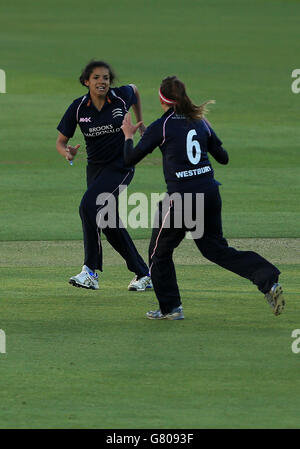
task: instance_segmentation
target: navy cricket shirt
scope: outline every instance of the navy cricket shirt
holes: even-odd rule
[[[127,165],[134,165],[159,146],[163,157],[163,168],[165,180],[168,188],[168,193],[177,192],[197,192],[200,188],[203,190],[215,187],[216,183],[219,184],[214,178],[214,172],[208,157],[209,152],[220,164],[228,164],[228,155],[225,149],[222,148],[222,143],[205,119],[191,121],[182,115],[176,114],[173,108],[170,108],[162,117],[151,124],[146,130],[143,136],[135,148],[133,150],[133,141],[130,139],[125,142],[124,151],[125,161]]]
[[[69,138],[73,138],[77,124],[78,124],[85,139],[88,164],[97,164],[105,166],[115,161],[121,162],[124,167],[123,156],[124,135],[121,129],[121,127],[125,113],[129,110],[130,106],[137,103],[137,99],[132,86],[127,85],[116,88],[110,88],[105,103],[100,111],[93,105],[89,93],[81,97],[74,100],[65,113],[57,128],[63,135]]]

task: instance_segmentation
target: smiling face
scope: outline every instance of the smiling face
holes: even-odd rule
[[[85,85],[89,88],[91,96],[93,97],[94,96],[100,98],[105,98],[108,92],[110,85],[110,75],[109,70],[105,67],[96,67],[92,72],[90,75],[89,79],[85,81]]]

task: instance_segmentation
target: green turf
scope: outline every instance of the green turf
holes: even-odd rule
[[[16,268],[1,267],[1,326],[6,332],[7,354],[0,354],[2,399],[0,407],[1,428],[260,428],[297,428],[299,424],[298,413],[300,404],[298,374],[299,356],[291,351],[291,331],[299,327],[299,304],[297,300],[299,264],[280,264],[287,302],[285,314],[276,318],[259,292],[247,281],[212,265],[177,265],[178,280],[181,288],[186,319],[181,322],[155,322],[145,319],[145,312],[157,306],[152,292],[136,293],[125,291],[130,277],[125,267],[108,265],[101,281],[101,290],[96,292],[75,289],[65,282],[77,267],[73,266],[65,267],[49,253],[49,261],[38,269],[29,265],[26,260]],[[179,253],[178,257],[185,257],[184,247]],[[66,251],[71,258],[72,252],[69,247]]]
[[[299,428],[299,355],[291,352],[291,332],[299,327],[299,207],[300,179],[298,145],[299,139],[299,96],[291,92],[291,72],[299,66],[299,26],[300,2],[296,0],[167,0],[106,2],[93,0],[85,3],[75,0],[46,0],[42,2],[14,0],[0,7],[0,68],[6,71],[7,94],[0,94],[0,255],[0,328],[6,331],[8,353],[0,355],[1,398],[0,407],[0,428]],[[184,242],[175,255],[186,318],[183,322],[149,322],[143,314],[156,305],[153,293],[133,294],[126,290],[131,277],[120,258],[104,243],[105,269],[99,292],[82,291],[68,286],[66,279],[77,272],[82,262],[81,225],[77,210],[85,185],[85,161],[83,140],[78,129],[71,142],[82,144],[80,154],[71,168],[55,150],[56,127],[67,106],[86,91],[77,81],[81,70],[91,58],[103,59],[112,64],[118,75],[117,85],[135,83],[141,92],[146,126],[161,114],[157,92],[162,77],[175,74],[185,81],[188,93],[196,103],[215,98],[208,118],[230,154],[229,166],[214,165],[217,179],[222,183],[224,233],[236,247],[257,250],[280,267],[288,306],[284,315],[275,318],[255,287],[246,281],[205,262],[189,242]],[[160,154],[158,150],[138,166],[128,194],[138,191],[148,194],[165,191]],[[151,229],[130,229],[142,254],[145,258]]]
[[[161,114],[157,93],[158,86],[164,76],[175,73],[185,81],[188,91],[195,102],[213,98],[217,103],[211,107],[209,118],[230,154],[230,164],[225,167],[214,164],[217,179],[221,182],[224,205],[224,231],[228,237],[299,237],[300,212],[298,202],[300,186],[299,158],[297,146],[300,136],[298,122],[299,96],[291,92],[291,73],[298,63],[298,17],[300,10],[299,1],[268,0],[238,1],[233,0],[197,1],[124,1],[117,5],[91,0],[88,8],[80,1],[22,2],[18,0],[6,4],[0,19],[0,67],[6,71],[8,93],[0,95],[0,118],[1,126],[0,173],[2,214],[0,232],[0,240],[50,240],[81,239],[81,229],[77,208],[85,188],[85,163],[83,140],[78,130],[72,141],[82,143],[82,154],[71,168],[57,153],[55,147],[56,127],[62,115],[72,100],[84,94],[85,90],[77,81],[81,69],[90,58],[97,57],[111,62],[118,74],[118,84],[137,83],[142,96],[145,124],[150,123]],[[157,149],[137,170],[129,192],[163,192],[165,188],[160,165],[161,157]],[[131,230],[134,238],[149,238],[149,232],[144,229]]]

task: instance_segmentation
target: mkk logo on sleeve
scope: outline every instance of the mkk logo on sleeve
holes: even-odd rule
[[[79,121],[80,122],[87,122],[91,123],[91,117],[81,117]]]

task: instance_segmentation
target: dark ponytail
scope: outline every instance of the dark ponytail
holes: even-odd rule
[[[162,94],[167,98],[175,102],[174,107],[176,113],[181,114],[185,116],[191,120],[198,120],[204,118],[204,114],[207,112],[206,105],[210,103],[214,103],[214,100],[210,100],[198,106],[193,104],[191,100],[187,95],[184,83],[175,76],[169,76],[162,81],[160,88]]]

